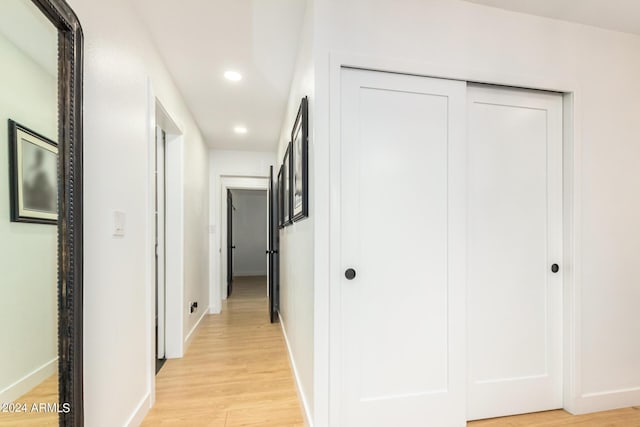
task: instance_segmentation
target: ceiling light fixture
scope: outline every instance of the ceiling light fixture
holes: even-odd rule
[[[238,126],[234,127],[234,132],[237,134],[246,134],[248,131],[246,127],[242,126]]]
[[[224,73],[224,77],[229,80],[232,81],[236,82],[241,80],[242,79],[242,75],[239,73],[235,71],[229,70]]]

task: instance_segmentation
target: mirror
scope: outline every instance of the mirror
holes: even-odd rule
[[[0,128],[0,165],[0,324],[4,326],[0,347],[0,426],[83,426],[82,383],[82,241],[81,70],[82,33],[76,17],[63,0],[1,0],[0,8]]]

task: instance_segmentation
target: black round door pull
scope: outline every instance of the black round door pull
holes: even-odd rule
[[[551,270],[553,273],[557,273],[559,270],[559,266],[558,264],[554,264],[551,266]]]
[[[345,277],[349,280],[353,280],[356,276],[356,271],[352,268],[350,268],[345,271]]]

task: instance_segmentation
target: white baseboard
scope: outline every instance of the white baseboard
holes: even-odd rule
[[[193,327],[189,332],[186,337],[184,343],[184,350],[183,354],[185,354],[192,341],[195,336],[195,331],[196,333],[197,329],[206,315],[209,314],[209,309],[207,306],[207,309],[203,310],[201,315]]]
[[[303,412],[305,423],[308,427],[313,427],[313,424],[310,413],[311,415],[309,404],[301,384],[300,379],[289,341],[287,335],[285,326],[282,318],[278,312],[280,319],[280,323],[283,334],[287,348],[289,359],[290,364],[293,372],[298,396],[302,404],[303,408]]]
[[[9,403],[14,401],[25,394],[51,376],[57,373],[58,369],[58,357],[55,358],[46,363],[27,374],[12,384],[0,391],[0,402]]]
[[[151,407],[151,398],[150,394],[146,394],[142,400],[137,406],[133,413],[125,424],[126,427],[137,427],[141,425],[145,417],[149,411]]]
[[[640,405],[640,387],[629,388],[590,393],[586,393],[575,400],[569,411],[574,415],[578,415],[609,410],[631,407]]]

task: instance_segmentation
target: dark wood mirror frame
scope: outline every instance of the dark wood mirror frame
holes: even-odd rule
[[[83,33],[77,16],[64,0],[32,0],[58,30],[58,142],[59,152],[58,165],[59,189],[58,204],[59,208],[58,231],[58,330],[59,374],[59,426],[84,426],[83,397],[83,234],[82,137]],[[70,411],[65,414],[63,404],[70,404]]]

